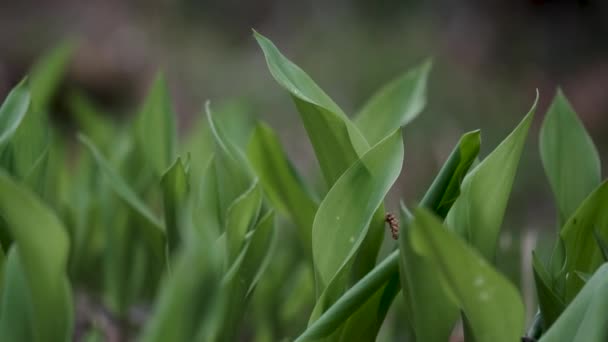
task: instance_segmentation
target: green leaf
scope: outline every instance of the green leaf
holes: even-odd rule
[[[274,212],[269,211],[261,218],[253,231],[249,242],[242,251],[238,259],[233,265],[231,270],[227,273],[222,281],[225,299],[227,300],[220,327],[216,332],[217,338],[207,340],[230,341],[236,340],[238,330],[234,327],[239,327],[245,311],[243,306],[247,301],[261,276],[267,267],[274,249],[276,238],[274,218]]]
[[[225,226],[226,232],[226,239],[229,264],[235,260],[241,250],[244,243],[246,234],[255,223],[261,209],[262,201],[262,196],[260,188],[256,181],[251,187],[235,200],[233,202],[227,210]]]
[[[413,330],[416,341],[448,341],[459,315],[459,310],[457,306],[448,296],[441,282],[441,269],[434,264],[432,260],[418,252],[414,248],[410,232],[413,219],[402,205],[400,237],[399,241],[400,253],[399,268],[402,286],[402,292],[405,302],[408,321]]]
[[[432,64],[431,60],[427,60],[420,65],[405,73],[398,78],[384,86],[368,100],[356,117],[355,122],[357,126],[366,138],[370,145],[374,145],[388,134],[399,127],[403,127],[416,118],[426,105],[426,90],[428,77]]]
[[[593,232],[597,229],[600,236],[605,239],[608,237],[608,212],[606,208],[608,204],[608,181],[605,181],[585,199],[579,207],[563,226],[560,235],[564,243],[565,250],[566,294],[566,302],[569,302],[578,292],[584,284],[580,278],[574,276],[574,271],[589,273],[593,273],[596,269],[603,261],[601,251],[596,242]]]
[[[578,117],[561,90],[559,90],[546,115],[540,131],[540,153],[545,171],[556,199],[561,224],[565,223],[591,191],[597,187],[601,180],[600,161],[596,147]]]
[[[226,134],[222,131],[222,127],[217,123],[208,101],[206,105],[207,118],[212,132],[215,144],[215,157],[216,175],[218,183],[218,189],[220,209],[220,217],[223,221],[231,203],[252,186],[253,179],[246,158],[243,154],[232,142]]]
[[[367,233],[367,229],[374,213],[381,204],[388,191],[400,173],[403,160],[403,145],[400,131],[395,131],[365,154],[342,175],[330,190],[320,205],[314,220],[312,233],[313,253],[313,259],[319,275],[319,280],[325,287],[338,272],[341,268],[345,267],[354,256]]]
[[[435,265],[439,271],[443,285],[448,294],[464,313],[471,329],[475,341],[501,341],[510,342],[518,340],[523,335],[524,323],[524,307],[518,291],[511,283],[488,264],[484,257],[451,232],[443,227],[440,221],[426,209],[420,208],[416,211],[410,235],[414,251]]]
[[[73,321],[73,306],[70,286],[66,274],[69,245],[67,231],[52,211],[47,208],[33,193],[16,183],[6,174],[0,172],[0,214],[5,221],[19,250],[19,254],[28,286],[33,310],[33,331],[36,341],[66,341],[71,339]]]
[[[94,144],[85,136],[79,135],[79,141],[86,146],[104,175],[113,191],[131,208],[143,218],[147,224],[138,225],[142,235],[149,245],[156,257],[164,262],[166,237],[162,221],[155,215],[137,195],[120,175],[112,168],[107,160],[102,155]]]
[[[605,264],[598,269],[590,280],[585,285],[581,291],[552,326],[542,337],[539,342],[570,341],[600,342],[608,340],[608,265]]]
[[[73,41],[68,41],[63,42],[49,51],[37,61],[30,71],[29,83],[32,96],[32,104],[35,112],[46,112],[53,97],[66,73],[68,64],[74,52],[76,45]]]
[[[295,341],[301,341],[314,340],[325,337],[331,334],[376,293],[376,291],[384,287],[390,276],[396,273],[398,269],[398,258],[399,252],[395,251],[381,262],[377,267],[353,286],[331,306],[323,314],[320,318],[312,323]],[[367,318],[372,319],[372,317]]]
[[[117,126],[109,119],[109,115],[100,110],[93,101],[82,92],[78,91],[73,91],[68,98],[68,106],[78,126],[78,129],[91,138],[91,140],[105,152],[110,149],[114,142]]]
[[[218,252],[195,241],[185,241],[184,248],[178,256],[174,270],[162,285],[154,313],[145,326],[142,341],[193,341],[199,326],[208,320],[219,286],[220,261]]]
[[[161,185],[163,192],[163,198],[165,217],[165,223],[167,239],[167,243],[170,251],[175,251],[180,241],[180,237],[183,232],[184,220],[184,208],[189,189],[188,178],[182,160],[178,157],[171,167],[164,173],[161,179]]]
[[[34,341],[33,309],[23,264],[20,258],[17,246],[12,246],[7,255],[6,262],[3,266],[4,270],[4,279],[2,293],[2,299],[0,307],[0,339],[4,341]]]
[[[543,326],[545,330],[551,326],[563,311],[566,306],[559,294],[553,288],[550,274],[534,252],[533,253],[533,269],[537,295],[540,310],[542,314]]]
[[[306,129],[327,184],[331,187],[334,183],[350,165],[356,161],[360,155],[369,149],[369,145],[358,129],[328,95],[324,93],[304,71],[281,54],[274,44],[269,40],[255,31],[254,35],[263,51],[270,71],[275,80],[290,93]]]
[[[311,245],[312,225],[317,208],[317,204],[310,195],[297,172],[288,159],[276,135],[270,127],[264,124],[258,124],[248,145],[248,157],[252,167],[259,178],[261,184],[265,194],[276,209],[281,213],[291,218],[297,225],[300,239],[306,250],[311,251]]]
[[[159,73],[156,78],[149,91],[147,97],[137,118],[135,123],[137,143],[145,159],[151,166],[154,172],[158,175],[162,175],[175,159],[177,146],[175,115],[171,106],[171,102],[168,88],[163,75]]]
[[[489,260],[494,260],[496,246],[500,229],[521,155],[538,100],[538,96],[529,112],[522,121],[504,141],[465,177],[461,189],[461,194],[454,204],[447,217],[448,226],[457,232],[466,240],[475,247]]]
[[[7,96],[0,108],[0,146],[5,146],[10,140],[26,114],[30,105],[30,93],[28,87],[28,83],[25,79],[15,86]]]
[[[456,147],[453,149],[444,165],[436,177],[421,201],[420,205],[432,210],[437,215],[443,218],[447,215],[454,203],[460,195],[460,187],[469,169],[477,157],[480,149],[481,140],[479,130],[466,133],[461,137]]]
[[[603,262],[608,262],[608,244],[600,235],[597,230],[594,230],[593,233],[597,244],[601,252],[603,260]]]

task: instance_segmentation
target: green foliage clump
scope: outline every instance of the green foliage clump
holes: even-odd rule
[[[535,112],[536,102],[518,126],[486,158],[480,158],[480,131],[464,133],[413,212],[401,204],[398,242],[385,241],[387,219],[395,231],[398,223],[387,213],[383,202],[401,173],[405,154],[401,132],[426,107],[426,85],[432,62],[426,61],[383,87],[353,117],[348,115],[300,68],[289,60],[266,38],[254,32],[273,78],[291,96],[314,150],[327,191],[314,190],[293,167],[274,130],[268,124],[251,122],[235,107],[214,108],[208,102],[195,132],[180,142],[176,122],[164,76],[157,76],[138,114],[127,123],[110,121],[83,95],[75,91],[68,101],[79,131],[77,142],[61,134],[49,121],[50,102],[69,61],[73,45],[65,44],[47,54],[5,98],[0,116],[0,341],[40,341],[97,340],[115,337],[145,341],[274,341],[285,339],[300,341],[374,341],[385,322],[393,322],[395,338],[413,341],[447,341],[461,320],[466,341],[515,341],[524,336],[542,341],[605,341],[608,336],[608,265],[608,186],[601,182],[600,162],[595,146],[564,95],[559,91],[545,118],[540,133],[540,155],[557,203],[559,232],[549,261],[534,254],[533,267],[539,310],[530,330],[525,332],[524,304],[517,288],[493,266],[497,252],[497,243],[522,152]],[[402,306],[395,315],[387,316],[393,304]]]

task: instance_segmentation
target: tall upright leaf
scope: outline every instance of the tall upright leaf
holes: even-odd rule
[[[258,176],[264,192],[275,208],[284,215],[291,217],[298,227],[299,237],[306,250],[311,251],[312,225],[317,208],[317,204],[307,190],[302,180],[287,157],[274,131],[267,125],[260,123],[256,127],[248,146],[248,158],[253,168]]]
[[[20,124],[27,112],[30,105],[30,93],[28,87],[28,82],[24,79],[12,89],[0,107],[0,147],[4,147],[8,143]]]
[[[489,260],[493,260],[499,233],[515,176],[528,131],[533,118],[538,98],[538,93],[536,99],[528,113],[521,122],[503,142],[466,176],[462,185],[461,194],[454,204],[447,217],[448,226],[457,232],[474,246]]]
[[[181,235],[184,234],[184,211],[189,190],[188,177],[184,166],[180,157],[173,164],[163,175],[161,179],[161,185],[163,192],[163,202],[165,217],[165,224],[167,240],[167,244],[170,251],[175,251],[181,239]]]
[[[156,175],[160,177],[171,164],[175,158],[177,146],[175,115],[172,108],[169,92],[166,82],[163,75],[160,72],[156,77],[151,87],[135,123],[136,129],[136,136],[139,147],[146,160],[151,166]]]
[[[414,250],[431,263],[435,265],[439,271],[442,283],[449,296],[458,306],[462,310],[475,341],[516,341],[522,336],[524,325],[524,307],[517,289],[504,277],[489,264],[485,257],[469,246],[462,239],[443,227],[440,221],[426,209],[420,207],[415,213],[410,236]]]
[[[31,294],[28,290],[28,286],[24,269],[18,250],[18,247],[13,245],[9,250],[3,268],[3,272],[2,299],[0,303],[0,339],[4,341],[30,341],[34,340],[34,329],[36,328],[33,324],[33,309]]]
[[[355,118],[355,122],[357,126],[361,131],[370,145],[373,145],[382,139],[390,132],[399,127],[403,127],[416,118],[426,105],[426,89],[428,77],[432,64],[430,60],[424,62],[420,65],[408,71],[396,79],[384,86],[367,101]]]
[[[33,332],[36,341],[67,341],[71,339],[73,320],[73,306],[70,286],[66,275],[69,250],[69,243],[66,229],[53,212],[44,205],[31,191],[16,183],[6,173],[0,173],[0,214],[6,222],[12,236],[19,249],[19,255],[23,266],[33,310]]]
[[[557,94],[552,103],[545,117],[540,133],[540,153],[544,168],[548,178],[558,206],[560,223],[564,223],[593,189],[599,184],[601,179],[600,162],[597,150],[585,128],[561,90],[558,90]]]

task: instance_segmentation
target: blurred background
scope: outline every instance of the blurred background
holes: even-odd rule
[[[156,71],[162,69],[167,75],[182,133],[186,134],[208,98],[214,103],[236,102],[245,106],[254,118],[265,120],[279,132],[291,158],[302,173],[315,175],[317,164],[290,97],[271,80],[261,53],[251,34],[252,27],[272,39],[287,56],[306,71],[347,113],[353,114],[377,88],[430,56],[435,64],[430,78],[427,109],[405,131],[406,154],[404,171],[391,195],[393,209],[400,198],[411,204],[417,202],[461,134],[471,129],[482,128],[482,155],[486,154],[513,129],[532,104],[537,88],[540,93],[540,104],[517,177],[505,224],[505,236],[500,245],[507,251],[514,243],[525,250],[535,245],[537,234],[550,236],[555,223],[555,210],[538,152],[538,127],[558,85],[562,88],[592,135],[605,163],[608,158],[608,115],[608,3],[597,0],[495,0],[429,1],[395,0],[379,1],[345,0],[330,1],[144,0],[123,1],[117,0],[0,1],[0,99],[22,78],[36,58],[65,39],[73,39],[78,45],[67,77],[54,102],[55,123],[69,131],[72,126],[66,99],[73,89],[81,89],[104,111],[119,118],[135,113]],[[532,281],[519,278],[519,268],[509,273],[519,284]]]

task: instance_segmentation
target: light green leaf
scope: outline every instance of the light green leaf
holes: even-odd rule
[[[306,250],[311,251],[311,243],[312,225],[317,208],[317,204],[312,198],[293,166],[288,159],[276,135],[270,127],[264,124],[258,124],[248,145],[248,157],[252,167],[258,176],[265,194],[278,211],[291,218],[296,223],[301,241]]]
[[[30,105],[30,93],[28,87],[28,83],[25,79],[15,86],[7,96],[0,108],[0,146],[2,147],[8,143],[17,129],[27,112]]]
[[[165,222],[167,241],[168,247],[170,251],[175,251],[180,242],[184,226],[184,209],[186,205],[186,200],[189,190],[188,177],[181,159],[178,157],[171,167],[164,173],[161,179],[161,185],[163,192],[163,199],[165,218]]]
[[[374,213],[381,204],[388,191],[400,173],[403,160],[403,145],[400,131],[395,131],[365,154],[342,175],[330,190],[320,205],[314,220],[312,233],[313,253],[313,259],[319,275],[319,280],[325,287],[339,271],[349,263],[357,251],[367,233],[368,226]]]
[[[590,280],[585,285],[582,290],[568,306],[563,313],[551,327],[542,337],[539,342],[583,341],[590,342],[600,342],[608,340],[608,265],[606,263],[598,269]]]
[[[426,89],[428,76],[433,62],[429,60],[414,68],[405,73],[398,78],[384,86],[368,100],[356,117],[355,122],[357,126],[363,134],[370,145],[374,145],[392,131],[409,123],[423,110],[426,105]]]
[[[262,196],[260,188],[256,181],[251,187],[235,200],[233,202],[227,210],[225,225],[226,233],[226,239],[229,265],[235,260],[242,248],[245,241],[245,235],[255,223],[261,209],[262,201]]]
[[[605,181],[585,199],[579,207],[564,225],[560,233],[561,238],[564,242],[565,252],[566,291],[565,298],[567,303],[575,296],[584,284],[582,280],[574,275],[574,271],[589,273],[593,273],[603,262],[601,251],[594,237],[594,230],[598,229],[598,234],[605,239],[608,237],[608,212],[606,209],[608,205],[608,181]]]
[[[327,184],[331,187],[334,183],[350,165],[356,161],[360,155],[369,149],[369,145],[356,126],[350,121],[339,107],[314,82],[303,70],[283,56],[270,40],[255,32],[254,35],[263,51],[270,71],[275,80],[284,88],[289,91],[299,112],[306,129]]]
[[[226,134],[222,131],[222,127],[217,123],[208,101],[206,107],[207,118],[212,132],[215,144],[215,157],[216,175],[218,183],[218,189],[221,220],[225,220],[225,216],[229,207],[233,201],[250,188],[254,178],[251,174],[247,160],[241,151],[232,142]]]
[[[145,159],[151,166],[153,170],[158,176],[162,175],[175,159],[177,145],[175,115],[171,106],[171,102],[168,88],[163,75],[159,73],[149,91],[147,97],[137,118],[135,123],[137,143]]]
[[[16,244],[29,288],[29,293],[32,305],[33,321],[33,331],[36,341],[67,341],[71,338],[73,322],[73,306],[70,286],[66,274],[69,245],[67,231],[52,211],[47,208],[33,193],[16,183],[6,174],[0,172],[0,214],[6,222],[10,232]]]
[[[484,257],[451,232],[443,227],[440,221],[426,209],[420,208],[416,211],[412,226],[410,237],[414,251],[436,266],[439,271],[442,283],[451,298],[464,312],[475,341],[501,341],[510,342],[519,340],[523,333],[524,323],[524,307],[520,296],[517,290],[511,283],[488,264]]]
[[[166,238],[165,232],[162,221],[155,215],[137,195],[120,175],[111,167],[109,163],[101,154],[95,145],[85,136],[79,134],[79,139],[88,149],[94,158],[103,175],[107,178],[108,184],[119,197],[144,219],[147,224],[137,225],[141,230],[142,235],[149,245],[156,257],[164,262]]]
[[[559,90],[546,115],[540,133],[540,153],[544,168],[558,205],[560,224],[565,223],[591,191],[597,187],[601,179],[600,162],[597,150],[585,128],[561,90]]]
[[[459,234],[473,246],[479,250],[488,260],[494,260],[496,247],[500,229],[521,155],[538,100],[538,96],[529,112],[522,121],[504,141],[465,177],[461,189],[461,194],[454,204],[447,217],[448,226]]]

